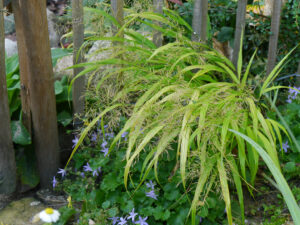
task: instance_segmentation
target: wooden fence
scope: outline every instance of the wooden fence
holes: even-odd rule
[[[37,158],[42,187],[50,187],[52,177],[56,174],[59,163],[59,153],[55,98],[54,94],[52,64],[51,62],[50,47],[48,36],[46,12],[46,6],[45,1],[35,0],[26,1],[22,0],[12,0],[13,9],[15,16],[17,35],[20,65],[22,109],[23,113],[23,122],[32,135]],[[9,193],[14,191],[16,186],[16,171],[10,130],[8,106],[5,76],[4,45],[3,10],[3,0],[0,0],[0,98],[0,117],[1,121],[0,134],[0,193]],[[192,26],[194,30],[192,38],[196,41],[206,42],[207,34],[207,28],[208,0],[195,0],[193,20]],[[281,0],[274,0],[269,48],[267,70],[267,74],[272,70],[276,62],[276,53],[280,22]],[[83,61],[83,56],[76,57],[79,49],[83,42],[83,15],[82,0],[72,0],[73,12],[74,52],[74,64]],[[247,0],[239,0],[238,3],[234,45],[233,64],[236,65],[239,53],[241,36],[245,26],[245,20]],[[84,102],[82,98],[84,87],[84,80],[83,78],[76,81],[73,88],[73,99],[74,113],[83,114],[84,110]],[[119,23],[123,25],[123,0],[111,0],[113,14]],[[157,46],[162,46],[162,35],[158,32],[154,32],[154,41]],[[162,13],[163,0],[154,0],[154,7],[157,12]],[[83,70],[80,68],[74,69],[74,76]],[[299,65],[298,74],[300,71],[300,61]]]

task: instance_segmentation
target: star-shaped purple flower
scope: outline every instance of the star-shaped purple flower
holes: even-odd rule
[[[66,170],[59,168],[58,174],[61,174],[62,177],[66,176]]]
[[[97,169],[93,171],[93,176],[99,176],[99,174],[101,171],[101,167],[98,167]]]
[[[127,222],[125,218],[121,217],[120,220],[121,221],[117,224],[119,225],[123,225],[127,224]]]
[[[128,132],[123,132],[121,136],[123,139],[124,137],[126,142],[127,140],[127,138]]]
[[[151,180],[147,183],[146,184],[147,187],[152,189],[153,191],[154,189],[155,184],[151,181],[153,180]]]
[[[146,196],[154,199],[157,200],[157,196],[154,191],[154,190],[149,191],[151,192],[146,192]]]
[[[112,131],[111,133],[107,133],[106,136],[110,139],[114,138],[115,135]]]
[[[93,142],[97,142],[97,137],[98,137],[97,133],[93,132],[95,133],[92,133],[91,138],[92,143]]]
[[[105,148],[100,151],[104,153],[104,157],[106,157],[108,153],[109,149],[107,148]]]
[[[112,220],[112,225],[118,224],[116,223],[119,221],[119,217],[112,217],[108,219]]]
[[[133,222],[135,221],[135,217],[139,214],[134,212],[135,209],[133,208],[131,212],[130,211],[128,219],[132,219],[132,223]]]
[[[52,182],[53,186],[54,189],[57,184],[57,181],[54,175]]]
[[[72,148],[74,149],[76,145],[77,145],[79,140],[77,136],[75,136],[75,137],[72,141],[73,145]]]
[[[105,148],[107,145],[108,144],[106,140],[103,140],[102,144],[101,145],[102,148]]]
[[[83,167],[84,171],[86,172],[90,171],[91,173],[93,171],[88,162],[86,165],[86,166]]]
[[[286,141],[286,142],[282,144],[282,149],[283,149],[286,154],[288,150],[288,148],[291,146],[288,145],[288,141]]]
[[[135,224],[143,225],[147,225],[149,224],[145,221],[149,218],[147,217],[143,218],[140,216],[139,215],[139,219],[136,223],[135,221]]]

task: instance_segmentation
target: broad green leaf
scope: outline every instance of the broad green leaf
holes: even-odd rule
[[[23,145],[27,145],[31,144],[31,138],[29,133],[24,126],[21,121],[11,121],[11,129],[13,142],[17,144]]]
[[[67,111],[63,111],[59,113],[58,112],[57,118],[58,122],[62,124],[65,127],[71,123],[73,119],[72,115],[68,112]]]
[[[295,224],[300,224],[300,209],[294,197],[292,192],[289,187],[284,177],[271,158],[264,149],[260,146],[254,141],[245,135],[237,131],[233,130],[230,129],[230,131],[238,135],[254,147],[259,154],[263,159],[275,179],[279,189],[283,196],[290,212]]]
[[[55,95],[58,95],[62,93],[63,91],[63,86],[60,81],[56,80],[58,81],[55,81],[54,85],[55,91]]]

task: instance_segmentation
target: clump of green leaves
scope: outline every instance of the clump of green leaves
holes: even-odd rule
[[[143,167],[143,163],[147,158],[147,153],[143,152],[140,156],[140,160],[138,161],[133,169],[132,180],[127,189],[124,186],[124,175],[123,170],[126,164],[125,158],[126,152],[126,140],[127,136],[123,135],[123,137],[118,144],[117,148],[108,155],[101,151],[112,142],[109,135],[113,133],[106,128],[104,136],[98,134],[103,131],[93,131],[85,141],[83,146],[75,156],[70,168],[67,170],[67,174],[62,179],[58,178],[59,182],[57,189],[63,188],[68,195],[72,197],[73,205],[77,203],[82,203],[79,224],[87,224],[90,219],[97,224],[111,224],[110,218],[115,217],[121,217],[125,218],[134,208],[136,213],[143,218],[147,217],[148,224],[156,224],[160,225],[165,224],[175,225],[190,224],[187,220],[190,204],[188,198],[192,197],[192,193],[186,193],[180,184],[180,172],[173,169],[176,162],[176,152],[172,151],[161,158],[160,162],[159,185],[155,180],[154,171],[150,172],[146,181],[139,189],[135,189],[139,184],[139,176]],[[225,205],[216,193],[210,193],[197,218],[198,222],[202,217],[202,221],[215,222],[223,224],[226,220],[224,211]],[[92,170],[96,170],[101,167],[100,171],[97,175],[90,171],[85,171],[85,167],[88,163]],[[154,191],[155,199],[147,196],[150,190]],[[150,145],[146,147],[149,151],[154,147]],[[136,216],[134,221],[138,221],[138,216]],[[115,132],[121,130],[116,127]],[[95,139],[95,132],[97,132],[97,139]]]
[[[118,101],[125,96],[136,96],[130,117],[111,145],[110,152],[125,132],[129,132],[124,179],[125,187],[128,188],[129,179],[135,171],[139,159],[143,152],[147,155],[143,162],[138,189],[153,170],[158,183],[161,158],[172,151],[171,145],[177,144],[176,158],[181,177],[183,188],[193,193],[192,205],[190,211],[193,225],[200,208],[201,202],[205,202],[211,190],[218,190],[225,203],[228,223],[232,225],[231,200],[229,188],[231,183],[235,186],[239,199],[243,224],[243,200],[242,179],[251,193],[252,188],[249,184],[254,185],[259,163],[259,154],[263,158],[275,178],[283,193],[295,220],[299,220],[297,213],[299,209],[280,171],[280,166],[277,154],[276,143],[282,144],[282,139],[280,131],[287,132],[277,121],[265,118],[264,113],[265,108],[259,104],[264,94],[280,87],[270,85],[279,73],[284,60],[279,63],[266,79],[253,86],[248,86],[247,82],[251,65],[255,56],[255,52],[243,74],[242,69],[242,50],[240,54],[237,68],[226,58],[218,52],[205,45],[190,41],[184,34],[191,32],[191,27],[174,12],[166,10],[164,16],[152,13],[144,13],[129,15],[124,25],[114,39],[125,44],[118,47],[120,53],[116,58],[83,64],[89,67],[84,71],[79,76],[91,70],[96,70],[104,64],[118,65],[113,74],[119,74],[122,78],[124,85],[109,107],[93,120],[83,133],[80,142],[97,120],[110,110],[121,105]],[[128,26],[136,20],[160,31],[175,41],[158,48],[149,40]],[[162,23],[161,28],[148,20]],[[126,34],[125,38],[117,37],[122,31]],[[98,85],[107,78],[106,76],[99,81]],[[149,145],[154,147],[148,149]]]

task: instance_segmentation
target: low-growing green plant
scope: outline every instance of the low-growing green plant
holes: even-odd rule
[[[217,190],[225,203],[228,223],[232,225],[231,198],[229,188],[232,184],[237,191],[241,210],[241,224],[244,224],[244,208],[242,183],[246,184],[251,194],[259,164],[260,155],[271,171],[287,203],[295,223],[300,223],[300,211],[282,175],[276,148],[276,144],[282,145],[281,131],[286,133],[284,127],[274,120],[265,117],[266,105],[262,104],[263,95],[281,87],[271,85],[282,69],[282,64],[291,53],[287,54],[284,58],[264,80],[260,80],[257,85],[248,85],[249,72],[255,53],[243,73],[242,58],[242,50],[240,54],[237,68],[225,57],[218,52],[205,45],[191,41],[184,35],[192,31],[191,27],[173,11],[165,10],[164,15],[146,12],[127,16],[125,25],[119,29],[119,34],[123,32],[127,35],[124,39],[118,36],[106,39],[122,42],[123,45],[114,46],[110,49],[119,50],[112,58],[85,64],[86,68],[79,76],[91,71],[96,71],[104,65],[114,65],[114,69],[108,74],[99,79],[98,88],[107,79],[112,76],[122,80],[122,86],[112,103],[93,120],[83,132],[77,145],[74,149],[72,156],[96,122],[107,113],[117,107],[122,107],[122,99],[130,97],[134,103],[131,107],[130,117],[112,143],[108,155],[121,138],[124,132],[129,132],[124,178],[125,187],[129,188],[141,155],[146,154],[140,174],[140,181],[137,190],[139,190],[144,182],[153,170],[157,183],[163,182],[160,178],[161,165],[161,159],[173,151],[172,145],[177,144],[175,171],[179,169],[184,190],[193,194],[190,211],[192,224],[195,224],[196,218],[212,190]],[[149,40],[137,32],[129,28],[134,21],[138,21],[160,31],[174,41],[158,48]],[[161,28],[151,21],[157,21],[161,23]]]
[[[22,112],[21,108],[20,83],[19,64],[18,55],[15,55],[6,59],[6,73],[8,97],[9,106],[10,110],[11,124],[12,139],[15,145],[16,153],[17,172],[21,183],[33,187],[37,186],[39,182],[39,177],[36,168],[36,160],[30,134],[22,123]],[[62,126],[66,126],[71,123],[72,119],[71,108],[70,104],[65,104],[70,101],[72,96],[68,95],[68,91],[69,83],[68,78],[65,76],[54,82],[58,116],[57,114],[57,120]],[[54,67],[57,61],[57,60],[69,54],[72,51],[65,49],[51,49],[52,57],[52,63]]]
[[[11,123],[13,138],[14,143],[22,145],[27,145],[31,144],[30,136],[28,132],[21,122],[22,121],[21,110],[20,85],[19,64],[18,55],[14,55],[6,59],[6,74],[8,95],[10,114],[12,122]],[[66,107],[65,101],[66,102],[70,101],[71,97],[72,96],[68,96],[68,89],[69,85],[68,83],[68,79],[65,75],[61,80],[56,80],[54,84],[55,88],[55,92],[58,109],[58,122],[65,126],[69,124],[72,120],[72,116],[70,112],[70,107]],[[51,49],[52,57],[52,62],[55,67],[57,60],[71,53],[69,49]]]
[[[160,224],[181,225],[186,222],[190,206],[188,196],[192,197],[191,193],[186,193],[182,186],[178,185],[181,179],[179,171],[174,171],[173,168],[176,163],[176,152],[173,151],[163,156],[160,161],[161,170],[158,176],[161,182],[159,184],[155,181],[155,176],[153,172],[149,173],[147,180],[137,191],[136,188],[139,184],[139,173],[142,171],[143,163],[147,156],[146,152],[142,153],[139,160],[133,169],[132,182],[126,190],[123,183],[124,177],[123,170],[126,164],[124,160],[126,153],[126,142],[129,134],[123,134],[122,138],[118,144],[117,148],[108,155],[108,148],[113,139],[114,133],[105,125],[105,135],[103,135],[102,129],[98,125],[97,129],[90,133],[89,137],[85,141],[80,150],[74,157],[72,165],[72,169],[67,169],[66,174],[61,179],[58,175],[58,185],[54,188],[58,190],[61,188],[71,197],[75,206],[78,202],[82,204],[81,211],[81,215],[78,224],[87,224],[89,220],[93,220],[97,224],[117,224],[122,216],[125,221],[126,216],[127,224],[136,224],[140,217],[145,220],[149,224]],[[216,193],[210,193],[197,218],[197,219],[207,223],[211,222],[224,224],[226,220],[224,209],[225,205]],[[133,209],[135,223],[131,223],[133,220],[127,216]],[[151,149],[154,147],[150,145],[146,148]],[[118,222],[109,222],[114,220]],[[117,133],[120,129],[115,130]]]

